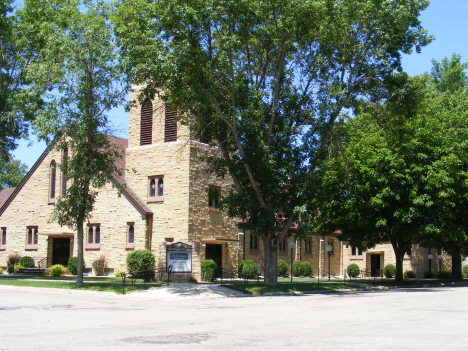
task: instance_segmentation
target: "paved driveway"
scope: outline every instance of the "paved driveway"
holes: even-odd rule
[[[139,292],[121,296],[110,293],[0,286],[0,350],[245,350],[452,350],[466,349],[466,326],[468,319],[468,288],[462,287],[398,290],[364,293],[324,295],[232,298],[232,292],[223,288],[197,286],[197,290],[175,285],[171,288]]]

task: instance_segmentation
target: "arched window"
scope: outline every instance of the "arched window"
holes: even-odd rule
[[[100,243],[100,228],[98,225],[95,230],[95,243],[98,244]]]
[[[32,245],[33,235],[33,230],[34,229],[30,228],[28,230],[28,245]]]
[[[38,228],[34,228],[34,245],[37,245],[38,243]]]
[[[150,184],[150,197],[154,197],[156,193],[156,184],[155,179],[151,179]]]
[[[144,102],[141,109],[141,113],[140,136],[140,145],[148,145],[152,143],[152,131],[153,113],[153,109],[151,101],[147,99]]]
[[[161,177],[158,181],[158,196],[163,196],[163,180]]]
[[[67,172],[65,171],[63,171],[62,176],[62,196],[64,197],[66,196],[67,184]],[[63,160],[67,160],[68,156],[68,149],[66,146],[65,149],[63,151]]]
[[[88,242],[89,244],[93,244],[94,243],[93,236],[93,227],[89,227],[88,232]]]
[[[50,200],[55,199],[55,195],[56,179],[56,165],[55,161],[52,161],[50,165]]]
[[[176,112],[170,110],[170,105],[166,105],[165,114],[165,142],[177,141],[177,123],[174,117],[176,114]]]

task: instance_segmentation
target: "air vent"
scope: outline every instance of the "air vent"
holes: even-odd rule
[[[170,110],[170,106],[166,104],[165,119],[165,142],[177,141],[177,123],[174,118],[176,114],[176,112]]]
[[[151,102],[148,100],[146,100],[143,105],[141,110],[141,114],[140,137],[140,145],[148,145],[152,143],[152,124],[153,110]]]

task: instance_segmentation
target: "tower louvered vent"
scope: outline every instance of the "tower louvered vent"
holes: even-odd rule
[[[170,105],[166,105],[165,116],[165,142],[177,141],[177,123],[174,118],[176,114],[175,110],[171,112]]]
[[[145,100],[142,107],[141,112],[140,138],[140,145],[148,145],[152,143],[152,124],[153,110],[152,105],[150,100]]]

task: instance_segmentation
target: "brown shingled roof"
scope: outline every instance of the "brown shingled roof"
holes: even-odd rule
[[[0,191],[0,209],[6,201],[14,191],[17,188],[13,187],[15,188],[4,188],[4,189]]]

